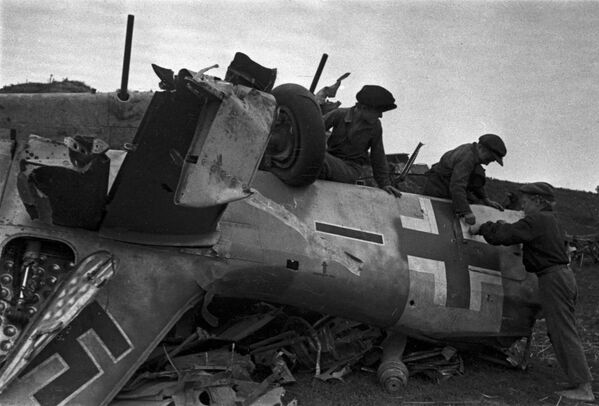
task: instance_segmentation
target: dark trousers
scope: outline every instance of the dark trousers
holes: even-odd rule
[[[345,183],[355,183],[362,175],[362,168],[360,164],[349,161],[345,161],[332,155],[327,152],[325,155],[323,166],[318,178],[322,179],[335,181]]]
[[[426,179],[425,183],[423,187],[422,194],[428,196],[444,198],[451,198],[451,195],[449,191],[449,186],[446,179],[445,179],[436,173],[429,170],[426,174]]]
[[[545,270],[538,278],[541,304],[546,320],[548,334],[558,361],[566,374],[571,384],[577,385],[582,383],[591,382],[592,378],[577,330],[574,312],[578,292],[575,277],[571,269],[565,265],[558,265]]]

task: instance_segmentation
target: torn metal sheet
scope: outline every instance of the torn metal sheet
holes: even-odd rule
[[[456,349],[450,346],[441,348],[437,348],[430,350],[420,351],[408,354],[402,360],[408,368],[410,376],[421,373],[438,382],[446,380],[455,375],[463,374],[464,370],[463,362]]]
[[[177,371],[169,374],[152,374],[152,379],[136,385],[134,389],[121,391],[117,397],[117,401],[142,401],[157,402],[168,400],[167,404],[185,406],[200,406],[204,405],[221,406],[234,406],[239,397],[233,387],[234,381],[222,373],[216,374],[194,371]]]
[[[329,367],[325,372],[315,374],[315,378],[325,381],[335,379],[343,381],[343,377],[350,373],[352,371],[351,366],[357,363],[364,355],[370,348],[369,348],[353,354],[332,364],[328,363]]]
[[[370,327],[361,323],[339,318],[327,317],[318,321],[312,325],[306,320],[297,316],[290,316],[282,328],[283,332],[249,345],[250,352],[254,358],[255,362],[262,365],[272,365],[273,363],[291,361],[293,365],[297,360],[303,368],[314,369],[316,377],[323,380],[334,378],[339,379],[350,371],[351,365],[357,362],[368,352],[373,348],[375,341],[382,337],[380,329]],[[321,368],[327,368],[325,372],[321,374]]]
[[[19,194],[31,218],[38,218],[47,223],[72,227],[79,227],[95,230],[100,223],[105,205],[111,168],[110,160],[105,153],[109,145],[100,139],[80,136],[66,137],[63,144],[41,137],[31,135],[25,147],[19,155],[21,171],[17,183]]]
[[[254,405],[254,402],[259,399],[262,395],[266,393],[273,384],[279,379],[280,373],[280,369],[272,371],[274,372],[266,378],[258,385],[255,388],[244,400],[242,404],[244,406],[249,406]]]
[[[270,129],[275,116],[276,102],[273,95],[240,85],[234,85],[204,75],[200,75],[189,81],[188,85],[192,91],[196,91],[205,99],[208,106],[205,110],[215,113],[201,115],[190,147],[186,155],[175,196],[175,203],[187,207],[207,207],[226,203],[247,197],[250,193],[249,189],[269,139]]]
[[[334,379],[344,382],[343,377],[347,375],[352,371],[349,365],[345,364],[340,367],[338,366],[329,368],[328,370],[322,373],[314,376],[315,378],[323,381],[328,381]]]
[[[197,344],[207,340],[211,338],[210,334],[201,328],[197,327],[195,332],[190,335],[181,343],[173,349],[169,351],[167,356],[160,365],[162,366],[165,365],[169,358],[173,358],[180,353],[184,351]],[[150,356],[148,361],[157,358],[157,356]]]
[[[203,301],[201,310],[202,316],[207,323],[213,327],[217,327],[219,323],[218,318],[211,313],[208,309],[209,304],[211,303],[215,295],[213,291],[208,291],[205,296]]]
[[[121,392],[117,397],[118,400],[132,400],[155,401],[162,401],[166,398],[168,398],[178,391],[181,384],[175,380],[163,381],[154,380],[145,382],[133,390],[125,392]]]
[[[288,350],[280,346],[277,348],[268,349],[266,350],[262,350],[258,348],[255,352],[251,352],[254,362],[258,365],[270,367],[274,364],[273,360],[277,360],[277,358],[283,358],[286,364],[292,367],[292,368],[296,365],[297,359],[296,355]]]
[[[218,386],[216,387],[200,388],[188,387],[184,390],[173,395],[172,399],[175,406],[236,406],[238,398],[235,391],[229,386]]]
[[[234,372],[245,371],[244,377],[249,377],[249,375],[256,368],[249,355],[242,355],[236,352],[230,351],[225,348],[219,348],[211,351],[186,355],[184,356],[173,358],[168,366],[176,370],[192,370],[196,369],[209,370],[228,370]],[[232,376],[237,379],[241,379],[240,377]]]
[[[274,309],[266,313],[256,314],[247,316],[227,328],[222,332],[213,338],[230,341],[238,341],[254,333],[272,321],[280,313],[280,309]]]
[[[306,246],[309,256],[315,256],[321,258],[326,262],[336,262],[340,264],[353,274],[359,276],[363,265],[363,261],[355,256],[348,253],[338,248],[338,246],[329,242],[318,234],[312,228],[283,206],[267,198],[257,191],[252,188],[252,194],[246,201],[252,206],[268,213],[272,215],[299,233],[306,241]]]
[[[530,358],[530,348],[532,341],[532,337],[530,336],[521,339],[513,343],[505,352],[507,356],[506,359],[511,366],[525,370],[527,369]]]
[[[275,355],[272,362],[272,369],[274,374],[275,373],[279,375],[278,383],[284,384],[296,382],[295,378],[292,374],[284,358],[286,352],[282,351],[278,351]]]
[[[346,364],[348,367],[359,360],[373,348],[375,341],[379,340],[382,336],[381,330],[361,323],[341,318],[328,317],[320,320],[314,325],[317,330],[317,334],[320,350],[318,353],[315,376],[325,380],[331,378],[338,378],[349,372],[349,370],[341,374],[331,375],[334,371],[339,372],[338,368]],[[320,373],[320,368],[329,368],[325,373]]]
[[[516,341],[508,348],[495,348],[485,352],[478,353],[477,356],[482,359],[508,367],[521,369],[522,370],[526,370],[530,359],[530,348],[532,340],[532,337],[524,337]]]
[[[193,368],[193,369],[152,372],[145,372],[138,375],[129,381],[118,394],[117,399],[138,398],[147,388],[151,388],[156,382],[170,382],[174,383],[181,382],[193,382],[198,386],[203,387],[229,385],[231,382],[231,378],[220,372],[215,374],[205,371],[201,368]],[[170,385],[165,385],[170,388]]]
[[[273,373],[260,383],[247,379],[235,379],[228,370],[214,374],[192,369],[156,373],[142,374],[127,386],[117,397],[116,402],[139,401],[156,402],[167,400],[176,406],[219,406],[258,405],[271,406],[283,404],[280,400],[286,391],[278,386],[285,373],[280,363],[273,367]]]

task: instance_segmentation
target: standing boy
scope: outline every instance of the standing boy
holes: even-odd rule
[[[521,204],[525,214],[524,218],[512,224],[501,222],[488,222],[481,225],[471,227],[471,234],[480,234],[492,245],[506,245],[523,244],[523,262],[527,271],[537,274],[541,304],[546,320],[548,333],[558,361],[571,383],[571,389],[558,392],[560,396],[575,400],[586,401],[594,400],[591,384],[592,378],[577,330],[574,312],[577,295],[577,287],[574,274],[568,265],[569,261],[565,236],[558,223],[553,209],[554,203],[554,188],[545,181],[523,185],[520,189],[522,196]]]

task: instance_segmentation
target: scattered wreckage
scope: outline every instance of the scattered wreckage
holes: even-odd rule
[[[569,235],[568,239],[570,262],[578,266],[579,269],[583,264],[586,257],[595,263],[599,263],[599,234],[591,234],[587,235]]]
[[[474,345],[500,349],[511,364],[522,364],[513,351],[530,334],[539,310],[535,281],[522,267],[520,247],[495,247],[470,234],[451,209],[450,201],[406,193],[399,200],[376,188],[316,180],[326,148],[321,112],[313,93],[297,84],[274,85],[277,70],[267,69],[238,52],[223,81],[202,71],[156,69],[163,90],[142,103],[139,95],[80,95],[73,111],[56,110],[56,97],[0,95],[0,120],[5,130],[0,146],[2,197],[0,208],[0,323],[0,403],[8,405],[129,404],[140,399],[155,404],[277,404],[284,393],[277,384],[292,381],[294,367],[310,369],[319,380],[340,379],[358,363],[374,369],[388,391],[400,391],[411,374],[421,371],[441,378],[462,370],[456,350]],[[477,219],[516,221],[522,213],[473,205]],[[433,349],[409,350],[412,340],[429,344]],[[245,303],[227,314],[227,301]],[[258,369],[271,368],[258,382],[254,381]],[[99,115],[94,106],[102,106],[109,118]]]
[[[240,312],[239,305],[231,308],[231,302],[220,302],[220,318],[224,316],[229,322],[216,328],[208,327],[200,314],[202,328],[191,320],[203,311],[199,309],[187,313],[187,329],[173,329],[117,395],[111,405],[133,405],[151,401],[156,403],[180,405],[251,405],[295,404],[284,399],[286,384],[295,382],[294,371],[310,371],[315,378],[323,381],[342,380],[349,372],[359,369],[376,373],[375,365],[379,364],[378,375],[386,387],[403,386],[409,374],[425,374],[433,380],[442,380],[463,372],[463,364],[456,350],[449,346],[437,348],[427,345],[425,350],[415,348],[402,358],[403,364],[397,364],[390,360],[385,364],[380,362],[383,351],[381,345],[385,335],[383,330],[362,323],[330,316],[317,317],[316,313],[309,314],[287,307],[275,307],[266,303],[243,303],[245,310]],[[199,399],[199,403],[184,403],[192,398]],[[401,381],[397,381],[399,374],[397,368],[401,368]],[[223,313],[223,306],[229,309]]]

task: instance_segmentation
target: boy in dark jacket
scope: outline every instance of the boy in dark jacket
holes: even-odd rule
[[[527,271],[536,274],[538,278],[541,305],[546,319],[548,333],[558,361],[565,372],[571,384],[571,388],[557,393],[561,396],[575,400],[590,401],[594,400],[591,384],[592,378],[576,327],[574,312],[577,295],[577,287],[575,277],[568,265],[569,261],[564,233],[561,229],[553,212],[554,198],[554,188],[545,181],[523,185],[520,189],[522,196],[522,206],[526,217],[513,224],[501,222],[488,222],[470,229],[471,234],[480,234],[492,245],[506,245],[523,244],[523,262]]]
[[[390,183],[388,163],[386,159],[382,136],[382,128],[380,120],[384,112],[396,109],[395,99],[387,89],[376,85],[365,85],[356,95],[356,106],[349,108],[342,108],[331,111],[323,117],[326,130],[333,129],[327,143],[327,150],[319,178],[352,184],[362,176],[362,166],[370,162],[375,180],[380,188],[397,197],[401,197],[401,192]]]
[[[434,164],[426,174],[426,182],[423,188],[422,194],[435,197],[452,199],[454,211],[458,216],[463,217],[467,224],[472,225],[476,224],[476,219],[470,207],[468,199],[468,192],[475,190],[482,204],[501,210],[504,210],[500,204],[489,199],[486,194],[484,187],[484,180],[485,172],[481,165],[487,165],[494,161],[503,166],[503,158],[506,154],[506,148],[502,139],[494,134],[485,134],[480,137],[478,142],[460,145],[456,148],[445,153],[438,163]],[[473,180],[482,175],[483,179],[482,185],[475,187]]]

